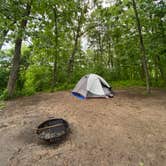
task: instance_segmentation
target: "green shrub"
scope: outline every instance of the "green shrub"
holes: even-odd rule
[[[166,87],[166,81],[164,80],[159,80],[155,81],[157,80],[152,80],[151,82],[151,86],[154,87],[162,88]]]
[[[110,82],[110,84],[113,88],[117,89],[115,88],[125,88],[130,87],[141,86],[145,86],[146,85],[144,81],[140,80],[124,80],[126,81],[123,80],[121,81],[114,81]]]
[[[5,108],[6,106],[4,102],[5,101],[0,101],[0,108],[1,110]]]
[[[0,100],[5,100],[9,99],[8,92],[8,90],[7,89],[3,90],[3,91],[0,96]]]
[[[51,72],[49,68],[50,67],[44,66],[31,66],[27,71],[25,77],[25,81],[26,79],[23,90],[22,89],[23,93],[23,94],[28,95],[34,94],[34,93],[38,91],[42,91],[50,88],[51,82]]]
[[[8,79],[9,71],[8,70],[4,68],[0,68],[0,94],[3,93],[3,92],[6,87]]]
[[[64,84],[58,85],[54,88],[55,91],[68,90],[70,90],[74,88],[75,84],[71,84],[65,83]]]

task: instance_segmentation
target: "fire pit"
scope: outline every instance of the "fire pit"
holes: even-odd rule
[[[68,122],[62,119],[51,119],[49,120],[48,120],[40,124],[37,129],[36,133],[37,133],[39,138],[42,140],[46,141],[50,143],[58,143],[66,138],[66,137],[69,132],[69,126]]]

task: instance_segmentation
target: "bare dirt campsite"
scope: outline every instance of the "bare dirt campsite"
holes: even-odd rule
[[[6,106],[5,110],[0,112],[0,136],[0,147],[1,151],[0,156],[0,166],[29,166],[33,165],[38,166],[166,166],[166,92],[159,90],[153,90],[150,96],[145,95],[141,93],[142,89],[129,89],[127,90],[117,90],[114,98],[104,99],[92,99],[80,100],[72,96],[69,91],[50,93],[39,93],[35,95],[27,97],[22,97],[15,99],[6,102]],[[62,143],[58,145],[45,145],[39,141],[33,129],[40,123],[47,119],[49,117],[63,118],[69,122],[71,130],[70,136]]]

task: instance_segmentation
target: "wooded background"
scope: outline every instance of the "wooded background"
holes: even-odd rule
[[[6,0],[2,0],[0,6],[0,92],[1,98],[6,98],[21,95],[30,95],[38,91],[42,91],[68,89],[72,88],[79,79],[84,75],[90,73],[95,73],[101,76],[114,86],[119,85],[130,86],[146,86],[147,92],[150,93],[150,87],[166,87],[166,15],[166,1],[162,0],[115,0],[111,1],[87,0],[14,0],[10,1]],[[3,47],[4,45],[11,46],[10,48]]]

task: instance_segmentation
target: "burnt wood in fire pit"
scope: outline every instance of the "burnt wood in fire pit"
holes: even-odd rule
[[[40,124],[37,129],[36,132],[37,133],[39,138],[50,143],[58,143],[63,140],[64,140],[64,139],[67,135],[69,132],[69,126],[68,122],[62,119],[51,119],[49,120],[48,120]]]

